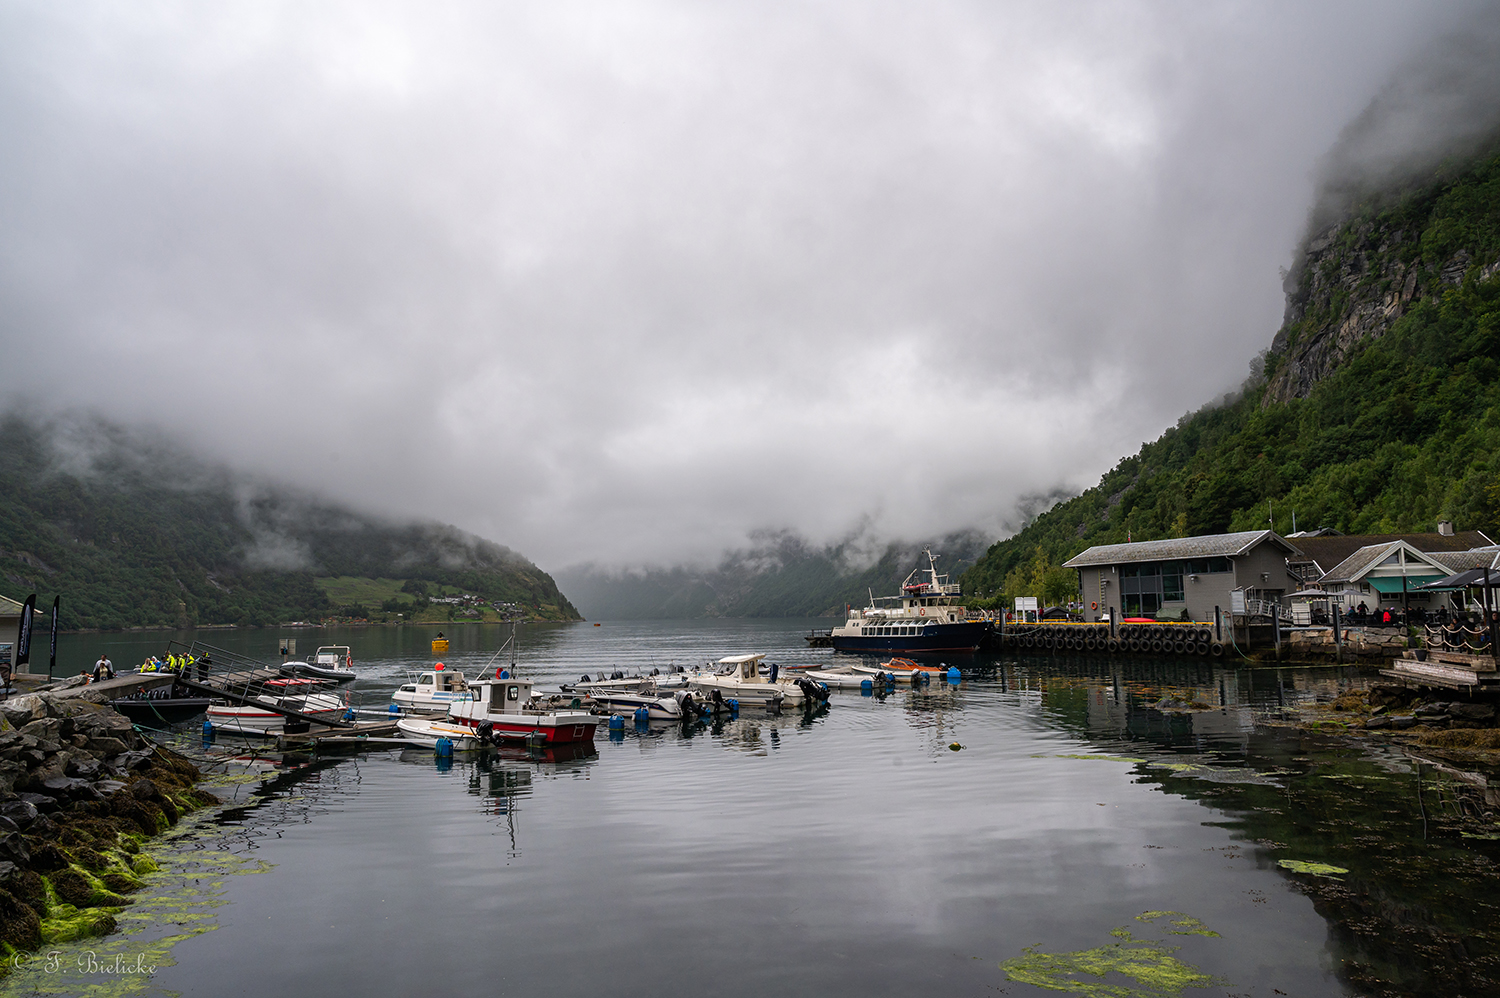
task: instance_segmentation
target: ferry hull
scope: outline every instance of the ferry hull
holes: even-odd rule
[[[869,636],[841,635],[836,627],[832,636],[832,645],[835,651],[862,652],[955,653],[972,652],[978,648],[991,626],[986,620],[962,623],[939,625],[931,629],[933,633],[910,635]]]

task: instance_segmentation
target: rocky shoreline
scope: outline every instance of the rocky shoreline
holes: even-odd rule
[[[53,693],[35,693],[0,702],[0,907],[0,946],[4,949],[3,974],[13,965],[13,955],[51,944],[115,931],[116,916],[156,865],[141,851],[144,842],[173,826],[184,813],[220,803],[213,795],[195,788],[202,775],[191,761],[144,738],[127,718],[107,706]]]

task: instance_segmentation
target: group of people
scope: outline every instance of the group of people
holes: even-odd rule
[[[165,656],[152,655],[137,668],[139,673],[171,673],[177,675],[189,675],[195,668],[200,681],[206,677],[212,661],[209,655],[196,656],[189,652],[179,653],[168,652]],[[116,678],[116,673],[111,662],[106,653],[102,653],[90,673],[85,673],[92,682]]]

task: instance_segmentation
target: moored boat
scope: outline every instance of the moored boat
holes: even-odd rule
[[[439,739],[446,738],[458,749],[472,749],[484,744],[519,742],[535,745],[551,745],[592,742],[599,718],[578,708],[535,705],[532,695],[532,682],[513,678],[479,680],[469,685],[467,698],[451,704],[445,718],[407,717],[396,722],[400,735],[418,744],[435,745]]]
[[[409,674],[409,682],[398,688],[392,695],[394,703],[408,713],[435,715],[445,714],[451,705],[469,697],[469,686],[462,672],[445,669],[443,663],[437,662],[434,669]]]
[[[907,577],[898,596],[872,597],[870,605],[864,609],[849,609],[844,624],[831,629],[831,644],[836,651],[895,652],[973,652],[992,628],[988,618],[969,618],[967,608],[957,604],[962,588],[936,572],[936,557],[926,550],[928,579],[919,579],[922,569],[914,569]]]
[[[295,670],[299,675],[306,675],[338,683],[352,682],[356,677],[352,662],[351,646],[320,646],[307,662],[296,663]]]
[[[226,732],[253,735],[274,735],[283,733],[287,717],[272,707],[292,710],[317,720],[336,720],[349,709],[342,697],[331,692],[318,692],[325,684],[319,680],[302,677],[269,679],[263,686],[281,695],[265,694],[255,697],[257,704],[213,704],[207,708],[207,718],[214,728]]]
[[[734,699],[743,704],[766,705],[774,703],[798,706],[810,700],[822,701],[827,699],[827,688],[805,678],[790,679],[780,678],[778,666],[772,665],[767,676],[761,676],[759,667],[766,654],[759,653],[729,656],[719,659],[712,669],[688,675],[688,688],[712,695],[716,692],[724,699]]]

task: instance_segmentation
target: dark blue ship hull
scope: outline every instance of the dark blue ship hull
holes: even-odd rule
[[[967,621],[962,623],[926,624],[921,635],[866,635],[854,636],[840,635],[837,628],[830,638],[835,651],[911,653],[971,652],[977,649],[991,629],[989,621]]]

